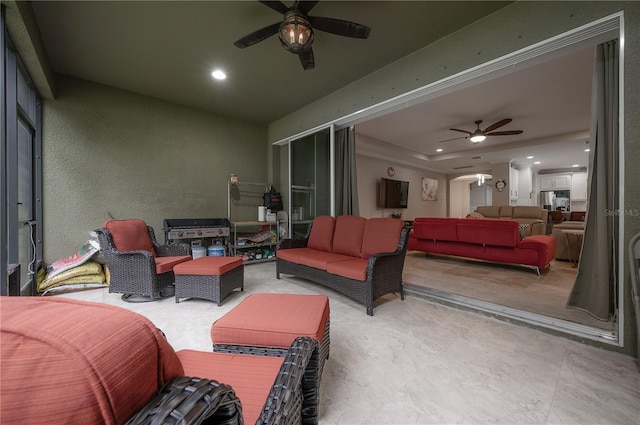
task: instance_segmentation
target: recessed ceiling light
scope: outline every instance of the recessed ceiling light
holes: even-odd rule
[[[441,152],[444,150],[442,148],[438,148],[437,150],[436,148],[436,152]]]
[[[532,159],[535,157],[533,156],[527,156],[526,159]]]
[[[212,77],[218,80],[222,80],[226,79],[226,75],[223,71],[219,70],[214,70],[211,75],[212,75]]]
[[[541,161],[535,161],[534,164],[536,164],[536,165],[541,163]]]
[[[590,148],[587,148],[583,151],[587,152],[590,152]]]
[[[575,167],[573,168],[578,167],[581,165],[577,164],[573,164],[572,167]]]

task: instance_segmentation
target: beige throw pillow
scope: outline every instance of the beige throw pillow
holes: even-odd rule
[[[471,219],[484,219],[485,217],[481,214],[477,212],[474,212],[467,214],[466,218]]]

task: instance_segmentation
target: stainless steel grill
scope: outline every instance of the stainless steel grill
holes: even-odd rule
[[[165,219],[163,229],[165,233],[165,243],[175,240],[184,239],[205,238],[228,237],[230,233],[230,223],[228,219],[224,218],[207,218],[203,219]]]

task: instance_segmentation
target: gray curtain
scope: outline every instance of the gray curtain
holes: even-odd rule
[[[359,215],[357,183],[356,162],[354,126],[335,131],[335,173],[336,215]]]
[[[615,318],[617,310],[617,292],[616,269],[618,254],[617,236],[619,203],[617,181],[619,160],[618,147],[618,51],[617,40],[597,45],[592,90],[589,179],[588,204],[583,244],[576,280],[566,306],[586,311],[598,319],[607,321]]]

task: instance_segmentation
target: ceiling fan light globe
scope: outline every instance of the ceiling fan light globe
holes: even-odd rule
[[[298,54],[308,49],[311,45],[313,41],[313,31],[311,25],[305,17],[296,13],[287,14],[277,33],[284,48],[293,53]]]
[[[470,137],[470,141],[475,144],[483,142],[486,138],[486,136],[484,135],[474,135]]]

